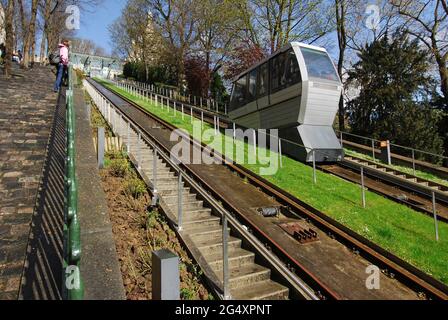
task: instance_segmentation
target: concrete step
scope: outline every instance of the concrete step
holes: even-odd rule
[[[194,228],[189,228],[187,233],[191,238],[194,242],[200,242],[206,240],[212,241],[216,239],[222,238],[222,226],[208,227],[198,226]],[[228,228],[229,233],[230,232],[230,228]]]
[[[173,172],[165,170],[163,171],[159,172],[158,170],[156,179],[162,179],[169,178],[173,176]],[[143,171],[152,182],[153,176],[152,171],[146,170]]]
[[[186,210],[185,213],[185,219],[186,221],[191,220],[197,220],[209,217],[210,215],[211,217],[211,209],[207,208],[203,208],[205,209],[197,209],[199,210],[194,209]]]
[[[177,180],[176,182],[168,182],[160,181],[158,178],[157,182],[157,186],[158,190],[163,190],[161,191],[170,190],[174,190],[176,193],[174,194],[178,194],[177,193],[178,188],[179,188]],[[184,183],[182,183],[180,188],[184,187]]]
[[[170,176],[166,175],[166,176],[157,177],[158,182],[162,184],[168,183],[172,183],[178,185],[178,177],[174,176],[174,174],[173,174]]]
[[[203,201],[201,200],[194,200],[190,201],[184,201],[182,204],[183,211],[190,210],[196,210],[204,208],[203,205]],[[168,205],[172,211],[177,212],[178,208],[178,207],[177,203],[173,204],[173,203],[169,204]]]
[[[234,268],[240,268],[247,265],[254,263],[255,254],[246,250],[239,248],[233,249],[229,248],[228,253],[228,260],[229,268],[233,269]],[[204,255],[205,258],[210,266],[216,273],[221,271],[223,266],[223,252],[218,252],[208,255]]]
[[[186,232],[190,229],[196,228],[197,226],[208,227],[213,227],[220,226],[221,219],[218,217],[210,215],[209,217],[199,219],[195,220],[186,220],[184,219],[183,223],[183,227]]]
[[[204,255],[213,254],[220,252],[222,252],[223,248],[222,241],[222,234],[221,237],[216,238],[212,240],[207,239],[202,241],[196,241],[195,244],[198,248]],[[232,248],[237,249],[235,248],[240,248],[242,243],[241,239],[236,238],[228,236],[228,249]]]
[[[165,196],[163,199],[166,204],[171,205],[177,205],[178,203],[178,195],[176,194],[177,195]],[[185,203],[192,202],[196,200],[197,200],[197,198],[196,194],[187,193],[189,194],[182,193],[182,202]]]
[[[267,281],[256,283],[252,285],[245,287],[244,290],[231,290],[231,295],[234,300],[284,300],[288,299],[289,289],[281,285],[270,280]]]
[[[151,168],[152,170],[153,166],[153,162],[154,163],[152,159],[144,159],[142,156],[141,161],[141,165],[144,167]],[[167,167],[163,161],[161,160],[157,160],[157,169]],[[135,154],[136,158],[138,157]]]
[[[243,267],[230,269],[229,285],[231,290],[234,289],[245,288],[258,283],[266,281],[270,279],[271,271],[264,267],[254,263]],[[217,277],[222,281],[223,279],[223,273],[218,271]]]
[[[178,193],[178,189],[176,188],[170,188],[162,190],[163,189],[157,188],[160,195],[163,197],[176,195],[176,197]],[[184,187],[183,189],[183,193],[190,193],[190,187]],[[157,186],[158,188],[158,185]]]

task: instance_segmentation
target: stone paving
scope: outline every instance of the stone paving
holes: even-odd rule
[[[37,67],[30,71],[24,71],[14,68],[14,76],[7,80],[0,74],[0,299],[18,299],[33,217],[38,206],[38,199],[39,187],[42,179],[47,150],[56,110],[57,95],[52,90],[54,77],[49,68]]]

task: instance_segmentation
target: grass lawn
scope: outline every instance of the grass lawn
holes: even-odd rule
[[[390,168],[407,174],[414,175],[413,168],[405,166],[395,165],[387,165],[383,163],[377,159],[373,159],[373,157],[368,155],[344,148],[346,155],[355,157],[371,161],[377,162],[382,165]],[[448,186],[448,181],[437,176],[433,174],[419,170],[415,170],[415,176],[447,186]]]
[[[263,177],[271,182],[343,224],[441,281],[448,285],[448,224],[439,222],[439,228],[440,242],[435,242],[434,222],[432,218],[380,196],[372,192],[366,192],[367,208],[362,208],[361,201],[361,190],[360,186],[328,174],[317,172],[317,185],[313,185],[312,168],[304,164],[282,155],[283,166],[276,174]],[[189,115],[185,115],[183,120],[180,112],[175,116],[173,110],[159,107],[138,97],[131,95],[110,83],[98,80],[106,86],[131,99],[155,115],[192,134],[193,130]],[[259,164],[248,165],[243,163],[245,167],[258,174],[263,165]],[[226,140],[231,143],[233,137],[220,136],[221,141],[215,139],[209,145],[214,146]],[[248,146],[239,140],[237,143],[243,144],[247,154]],[[204,129],[211,129],[210,125],[204,125]],[[201,137],[194,136],[198,141]]]

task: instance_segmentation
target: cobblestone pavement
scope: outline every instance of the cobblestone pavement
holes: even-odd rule
[[[18,299],[21,281],[33,216],[35,210],[40,183],[42,179],[44,164],[46,157],[48,144],[55,114],[57,95],[52,90],[54,77],[48,68],[38,67],[26,72],[15,68],[13,77],[7,80],[0,74],[0,299]]]

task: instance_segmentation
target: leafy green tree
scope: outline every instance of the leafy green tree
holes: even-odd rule
[[[358,134],[370,136],[379,139],[388,139],[396,143],[430,151],[437,153],[442,153],[442,140],[438,133],[438,126],[441,116],[440,111],[436,111],[430,102],[437,97],[435,89],[435,83],[430,74],[431,63],[429,53],[421,48],[417,40],[410,41],[405,33],[396,33],[391,38],[387,35],[365,46],[358,55],[360,59],[349,73],[349,83],[360,89],[359,96],[348,103],[349,123],[353,132]]]

